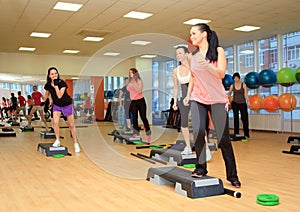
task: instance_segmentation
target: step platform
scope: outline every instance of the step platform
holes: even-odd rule
[[[191,171],[174,166],[163,166],[165,167],[149,168],[147,176],[147,180],[158,185],[166,185],[175,184],[175,192],[184,196],[191,198],[200,198],[219,195],[224,195],[224,189],[222,180],[220,179],[208,176],[205,176],[201,178],[195,178],[191,177]]]
[[[181,151],[174,149],[170,148],[168,149],[152,149],[150,152],[150,157],[155,159],[160,160],[166,161],[170,163],[175,165],[182,166],[186,164],[196,164],[197,162],[197,158],[196,154],[184,155],[181,154]]]
[[[11,126],[20,126],[20,123],[18,122],[13,121],[15,122],[11,122]]]
[[[68,148],[64,146],[57,147],[53,147],[52,144],[54,143],[39,143],[37,148],[37,152],[38,151],[47,156],[52,156],[56,154],[62,154],[66,156],[71,154],[69,153],[68,152]]]
[[[141,137],[132,137],[133,134],[122,134],[120,133],[116,130],[111,134],[110,135],[114,136],[114,141],[116,142],[128,144],[134,144],[136,142],[143,142]]]
[[[6,127],[2,128],[2,129],[0,133],[0,137],[16,137],[16,133],[13,128],[9,127]]]
[[[237,134],[230,134],[230,137],[231,141],[239,141],[247,138],[243,135]]]
[[[27,132],[34,131],[34,127],[21,126],[20,129],[22,132]]]
[[[55,139],[56,137],[55,138],[55,133],[53,132],[40,131],[39,133],[39,137],[46,139],[53,138]]]
[[[300,155],[300,145],[293,145],[290,147],[290,151],[284,151],[283,149],[282,153],[289,154],[291,154]]]
[[[288,139],[287,143],[298,144],[300,144],[300,137],[298,136],[289,136]]]

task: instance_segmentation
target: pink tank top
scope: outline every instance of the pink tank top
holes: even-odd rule
[[[130,99],[133,100],[138,100],[143,98],[144,97],[142,93],[137,92],[135,88],[133,87],[137,86],[137,82],[135,80],[132,84],[131,82],[127,85],[127,89],[130,93]]]
[[[191,94],[191,98],[189,99],[205,104],[209,105],[219,103],[228,103],[228,100],[225,89],[222,83],[222,79],[212,74],[210,71],[203,68],[199,66],[197,62],[194,54],[191,59],[191,68],[194,79],[194,86]],[[218,64],[216,62],[212,64],[215,66]]]

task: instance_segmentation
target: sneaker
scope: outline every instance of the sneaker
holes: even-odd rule
[[[241,186],[241,184],[239,180],[234,180],[236,181],[231,181],[231,185],[237,188],[240,188]]]
[[[141,137],[137,134],[132,134],[134,135],[131,137],[136,138]]]
[[[147,138],[146,139],[149,144],[151,141],[151,135],[147,135]]]
[[[180,153],[183,155],[187,155],[192,154],[192,149],[189,147],[185,147],[183,151]]]
[[[78,143],[75,143],[74,146],[75,152],[78,153],[80,152],[80,147]]]
[[[125,130],[124,133],[125,134],[133,134],[133,130],[128,127],[127,126]]]
[[[207,173],[208,172],[201,169],[197,168],[192,172],[191,177],[197,178],[201,178],[205,176],[206,176]]]
[[[60,142],[61,141],[57,140],[51,145],[54,147],[59,147],[60,146]]]

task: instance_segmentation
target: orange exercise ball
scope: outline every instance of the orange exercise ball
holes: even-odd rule
[[[264,104],[264,109],[268,112],[274,112],[279,108],[279,104],[278,97],[273,95],[269,96],[267,96],[264,100],[263,106]]]
[[[249,97],[249,108],[254,111],[257,112],[263,107],[263,97],[259,96],[261,95],[256,94]]]
[[[297,101],[295,96],[291,94],[285,93],[284,93],[280,95],[279,100],[279,107],[285,112],[289,112],[294,109],[296,108]]]

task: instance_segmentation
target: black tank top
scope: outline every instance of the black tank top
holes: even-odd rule
[[[233,102],[240,104],[245,103],[246,103],[246,98],[245,100],[244,92],[243,83],[241,83],[241,88],[238,90],[236,89],[234,83],[233,86]]]

